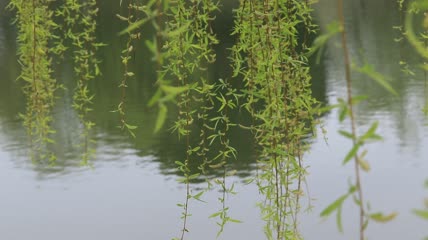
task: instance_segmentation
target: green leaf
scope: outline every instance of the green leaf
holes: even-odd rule
[[[379,124],[377,120],[376,122],[374,122],[364,135],[363,134],[360,138],[361,141],[367,140],[365,139],[373,138],[373,136],[378,136],[375,133]]]
[[[353,134],[352,136],[352,133],[345,131],[341,130],[337,131],[340,132],[338,133],[345,137],[350,139],[354,139],[355,138]]]
[[[209,216],[209,218],[214,218],[220,215],[221,214],[223,213],[221,212],[217,212]]]
[[[217,164],[209,165],[209,167],[214,169],[219,168],[225,165],[226,163],[226,161],[223,161]]]
[[[157,47],[157,42],[155,41],[146,40],[145,43],[147,47],[150,51],[151,52],[156,54],[158,50]]]
[[[357,68],[357,72],[358,71],[365,74],[387,90],[388,91],[394,95],[398,95],[398,94],[393,88],[385,77],[385,76],[378,72],[376,72],[372,65],[370,65],[367,63],[365,63],[363,67],[359,68]]]
[[[342,122],[343,122],[346,117],[348,114],[348,109],[347,105],[342,105],[340,106],[339,115],[339,121]]]
[[[145,24],[145,23],[149,21],[149,19],[147,18],[143,18],[145,19],[142,19],[131,24],[125,29],[121,31],[118,35],[121,35],[132,32],[133,30],[137,29],[141,26]]]
[[[311,47],[309,53],[308,51],[307,55],[310,56],[315,53],[319,48],[320,50],[319,55],[321,55],[320,53],[323,48],[330,38],[334,36],[337,33],[341,31],[341,28],[339,22],[335,21],[330,23],[327,26],[327,33],[319,36],[315,39]],[[319,62],[317,59],[317,63]]]
[[[361,202],[357,197],[356,195],[353,195],[353,199],[354,203],[358,206],[361,206]]]
[[[169,38],[177,36],[183,33],[188,31],[189,29],[190,23],[185,23],[184,25],[180,27],[170,31],[166,32],[163,33],[163,35]]]
[[[386,215],[380,212],[376,213],[374,213],[369,215],[370,219],[374,220],[374,221],[383,223],[388,222],[394,219],[398,214],[397,212],[394,212],[390,214]]]
[[[201,175],[199,173],[195,173],[197,174],[193,174],[187,177],[189,178],[187,179],[192,180],[197,178]]]
[[[230,222],[237,223],[242,223],[242,221],[236,219],[228,218],[229,223]]]
[[[148,104],[149,107],[153,106],[154,104],[158,102],[158,101],[162,95],[162,92],[159,88],[149,101]]]
[[[321,213],[320,215],[321,217],[325,217],[329,216],[332,212],[342,206],[343,202],[346,200],[349,195],[348,193],[340,197],[331,204],[324,209]]]
[[[369,221],[369,220],[370,219],[366,218],[363,224],[363,229],[362,227],[363,230],[367,229]]]
[[[339,232],[342,233],[343,233],[342,217],[341,216],[342,208],[343,207],[339,206],[336,212],[336,222],[338,229]]]
[[[235,169],[233,170],[232,170],[226,173],[226,176],[233,176],[237,174],[235,173],[239,172]]]
[[[124,21],[128,21],[129,19],[118,14],[115,15],[121,20]]]
[[[419,210],[415,209],[414,211],[413,209],[413,213],[420,217],[424,219],[427,219],[428,221],[428,210]]]
[[[352,148],[348,153],[345,158],[343,162],[343,164],[345,164],[351,160],[357,153],[359,149],[360,145],[359,144],[355,144]]]
[[[198,146],[192,149],[191,148],[191,152],[196,152],[200,150],[200,146]]]
[[[364,95],[360,95],[356,96],[353,96],[352,98],[352,102],[353,104],[357,104],[362,101],[368,99],[368,96]]]
[[[186,178],[179,178],[178,177],[177,182],[182,183],[188,183],[188,179]]]
[[[179,161],[175,161],[175,164],[183,167],[185,166],[185,164]]]
[[[405,19],[405,26],[406,32],[405,36],[407,37],[409,41],[417,51],[420,55],[427,59],[428,59],[428,52],[423,42],[421,42],[419,38],[415,33],[413,29],[413,15],[416,14],[411,11],[407,11],[407,15]],[[427,2],[424,0],[418,0],[420,1],[416,1],[413,3],[415,7],[422,11],[428,9]]]
[[[137,129],[137,126],[128,124],[125,123],[125,125],[127,129],[132,130]]]
[[[192,199],[198,200],[198,201],[206,203],[206,202],[200,199],[201,197],[204,193],[204,191],[202,191],[200,192],[192,197],[194,198]]]
[[[166,119],[167,113],[167,107],[163,104],[159,104],[159,110],[155,126],[154,133],[157,133],[162,127]]]
[[[364,170],[366,172],[370,171],[370,167],[369,163],[365,160],[361,158],[358,158],[358,163],[362,170]]]
[[[351,194],[357,191],[357,187],[355,185],[351,185],[348,190],[348,194]]]
[[[174,86],[165,85],[161,85],[160,87],[165,93],[170,94],[175,96],[179,94],[188,90],[189,90],[189,86],[187,85],[178,87]]]

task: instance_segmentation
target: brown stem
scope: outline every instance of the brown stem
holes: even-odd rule
[[[353,142],[354,147],[357,144],[356,139],[357,134],[356,131],[356,126],[354,114],[352,98],[351,81],[351,75],[349,54],[347,46],[345,26],[344,16],[343,11],[343,0],[338,0],[338,14],[341,27],[341,39],[344,57],[345,67],[345,72],[347,91],[347,98],[351,123],[352,133],[353,137],[354,135]],[[365,210],[363,204],[363,195],[361,187],[360,173],[359,166],[358,155],[355,155],[354,159],[355,167],[354,165],[355,170],[356,186],[359,203],[360,221],[360,226],[359,230],[360,234],[360,240],[364,240],[364,230]]]

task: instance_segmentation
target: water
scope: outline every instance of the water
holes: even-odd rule
[[[174,161],[184,159],[184,143],[177,140],[176,135],[166,130],[156,135],[152,134],[156,112],[145,105],[152,91],[154,75],[153,64],[148,61],[146,52],[141,46],[136,55],[138,61],[134,67],[140,78],[130,83],[128,98],[129,121],[139,126],[136,140],[130,138],[117,129],[118,117],[110,112],[118,104],[119,92],[117,86],[121,76],[120,49],[125,40],[114,35],[124,27],[114,19],[116,1],[101,1],[100,6],[99,39],[110,45],[101,51],[103,77],[93,82],[91,87],[96,95],[92,119],[97,125],[94,132],[97,154],[93,162],[93,168],[79,167],[77,116],[71,107],[71,93],[66,90],[55,108],[56,141],[59,145],[54,150],[60,158],[56,167],[50,168],[34,165],[27,158],[25,131],[17,115],[25,110],[24,98],[15,80],[19,73],[19,66],[16,60],[15,31],[10,26],[10,16],[1,14],[0,19],[0,139],[0,230],[2,239],[14,240],[29,239],[106,239],[168,239],[179,235],[181,209],[175,205],[184,201],[186,189],[176,181],[178,177]],[[353,93],[369,95],[369,101],[356,108],[358,127],[362,133],[374,121],[379,121],[379,133],[384,137],[383,141],[367,145],[368,155],[372,170],[362,176],[365,199],[369,200],[374,211],[399,212],[397,219],[387,224],[370,223],[367,231],[369,239],[421,239],[428,234],[427,223],[412,214],[411,209],[423,207],[423,199],[428,195],[422,184],[428,177],[428,121],[421,111],[426,101],[424,73],[417,67],[422,61],[407,43],[398,43],[393,40],[401,36],[391,27],[400,24],[400,14],[393,1],[357,1],[347,0],[345,6],[349,46],[353,61],[358,64],[369,63],[379,72],[387,75],[400,97],[394,97],[365,76],[354,73]],[[303,207],[313,205],[312,211],[300,213],[300,229],[305,239],[357,239],[358,211],[352,202],[346,203],[343,213],[344,235],[338,233],[334,217],[324,220],[318,217],[323,208],[348,190],[348,181],[353,175],[352,164],[343,167],[341,163],[352,144],[337,133],[338,129],[349,129],[349,122],[339,123],[336,110],[323,116],[323,125],[327,132],[325,136],[321,134],[313,141],[310,151],[304,158],[308,170],[307,183],[309,196],[302,200]],[[255,206],[260,197],[255,186],[242,183],[246,178],[254,174],[254,158],[249,137],[241,132],[234,132],[231,143],[239,149],[239,157],[233,166],[240,174],[226,181],[236,184],[237,196],[229,196],[227,202],[231,209],[230,215],[244,222],[241,224],[229,224],[219,239],[264,239],[259,211]],[[334,104],[338,97],[344,97],[345,84],[341,49],[337,47],[340,39],[333,39],[327,46],[319,65],[313,64],[314,94],[320,101]],[[207,217],[222,207],[216,200],[219,194],[216,190],[204,196],[208,203],[191,202],[188,239],[215,239],[217,228],[214,220]],[[213,67],[212,78],[227,77],[231,70],[224,64],[226,50],[234,41],[226,37],[233,20],[228,15],[236,2],[227,2],[218,21],[214,26],[224,44],[217,47],[219,63]],[[335,0],[324,0],[315,6],[314,16],[322,27],[332,21],[336,13]],[[57,65],[58,78],[67,86],[72,82],[72,68],[68,62]],[[406,75],[400,70],[399,61],[406,61],[415,75]],[[170,112],[169,124],[174,118],[174,113]],[[194,184],[195,191],[204,184]]]

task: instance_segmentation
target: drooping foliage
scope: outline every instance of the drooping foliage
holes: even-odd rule
[[[69,48],[73,59],[76,82],[76,86],[73,97],[73,107],[76,111],[81,121],[81,142],[80,146],[82,150],[81,164],[87,165],[93,153],[91,146],[93,142],[90,136],[94,123],[88,119],[88,113],[92,110],[91,106],[94,96],[90,91],[88,87],[88,82],[101,74],[98,66],[99,62],[96,56],[97,50],[102,44],[98,43],[95,36],[96,26],[96,18],[98,10],[95,0],[86,1],[66,0],[60,8],[56,11],[56,15],[65,22],[61,30],[64,35],[59,39],[58,48],[66,51],[67,47],[64,45],[64,41],[70,40],[71,44]]]
[[[52,21],[53,12],[50,8],[51,0],[12,0],[8,5],[10,9],[16,11],[16,17],[15,22],[18,27],[18,40],[19,46],[18,50],[19,62],[22,68],[19,78],[23,83],[23,88],[26,98],[26,112],[21,115],[28,134],[31,147],[31,159],[36,162],[41,162],[51,164],[56,160],[55,155],[48,150],[48,145],[53,143],[52,134],[56,132],[51,126],[53,118],[52,111],[55,101],[55,94],[59,87],[56,81],[52,76],[51,60],[53,51],[49,47],[49,43],[54,37],[52,33],[57,25]]]
[[[243,107],[254,117],[254,124],[250,128],[259,147],[258,164],[261,170],[257,180],[260,192],[264,195],[265,201],[259,204],[266,224],[265,231],[268,239],[300,239],[297,229],[297,218],[296,213],[299,208],[299,198],[302,194],[301,178],[305,171],[302,163],[302,159],[306,146],[304,139],[312,132],[312,125],[313,107],[316,102],[311,95],[308,62],[306,55],[307,49],[305,41],[300,37],[310,33],[314,30],[311,20],[309,5],[302,1],[285,0],[263,1],[246,0],[241,2],[240,7],[237,11],[234,34],[240,39],[233,49],[234,71],[236,76],[242,76],[247,90],[243,90],[245,101]],[[305,32],[299,32],[299,27],[305,28]]]
[[[130,63],[135,55],[134,43],[141,38],[141,34],[138,30],[138,28],[131,30],[127,31],[127,39],[125,47],[122,51],[122,55],[121,58],[124,69],[123,75],[119,85],[121,92],[120,102],[118,104],[117,109],[113,111],[118,113],[120,117],[120,122],[119,126],[122,130],[126,129],[131,136],[136,137],[134,131],[132,131],[138,127],[128,123],[126,119],[126,96],[128,85],[129,80],[135,76],[135,73],[130,70],[129,67]],[[138,2],[131,1],[126,7],[127,9],[127,15],[124,16],[117,14],[119,20],[127,22],[128,25],[131,26],[139,21],[137,13],[142,4]]]
[[[185,144],[185,159],[176,159],[177,167],[183,177],[179,180],[185,185],[185,198],[178,204],[182,209],[182,225],[179,239],[184,239],[190,229],[188,222],[192,200],[201,200],[204,192],[214,188],[220,190],[219,209],[209,217],[216,218],[219,226],[218,235],[222,233],[227,222],[240,222],[229,215],[227,200],[228,194],[235,194],[233,184],[227,182],[227,177],[235,173],[230,164],[238,155],[229,138],[231,129],[239,127],[252,133],[257,153],[257,174],[254,180],[265,201],[259,203],[263,219],[266,223],[265,232],[267,239],[301,239],[298,227],[298,216],[305,172],[304,155],[314,128],[314,116],[318,113],[317,103],[310,92],[311,82],[307,57],[339,31],[342,35],[342,46],[346,61],[347,100],[339,100],[340,121],[348,116],[351,122],[351,132],[339,130],[340,134],[352,141],[352,146],[343,163],[355,160],[355,179],[348,191],[325,209],[320,215],[326,216],[335,211],[339,220],[343,202],[351,196],[356,200],[360,213],[360,238],[363,239],[368,220],[385,221],[394,218],[396,214],[369,213],[364,206],[361,183],[359,178],[360,170],[368,171],[370,165],[363,159],[367,153],[362,148],[367,141],[381,139],[375,132],[379,124],[375,123],[363,134],[358,136],[354,116],[353,105],[361,99],[352,95],[350,72],[351,63],[347,52],[343,12],[340,22],[332,24],[330,35],[318,38],[313,48],[309,50],[307,39],[315,30],[311,17],[311,6],[308,1],[296,0],[240,0],[238,8],[234,10],[235,18],[232,34],[237,40],[229,52],[233,74],[222,79],[212,79],[208,70],[217,59],[213,47],[219,42],[211,26],[219,9],[219,2],[211,0],[145,0],[118,1],[118,7],[127,9],[125,14],[117,15],[119,21],[126,22],[128,26],[121,32],[127,39],[121,53],[121,59],[124,71],[119,83],[120,101],[114,110],[119,116],[119,127],[135,137],[135,126],[127,122],[126,96],[129,80],[138,80],[129,65],[135,58],[135,47],[139,41],[144,41],[156,66],[156,91],[147,105],[157,107],[157,119],[153,132],[159,132],[167,121],[168,115],[174,113],[172,105],[178,108],[174,123],[171,128]],[[55,12],[52,0],[12,0],[8,7],[16,11],[16,23],[18,27],[19,57],[22,68],[21,78],[27,100],[26,112],[22,115],[33,150],[32,160],[54,163],[56,156],[48,151],[48,146],[53,143],[52,114],[56,92],[60,87],[52,75],[52,54],[65,55],[68,50],[73,59],[76,84],[73,97],[73,106],[81,121],[81,133],[82,164],[88,164],[92,154],[91,130],[94,125],[88,116],[94,96],[89,90],[88,83],[100,74],[96,52],[101,45],[95,38],[97,9],[96,0],[63,0]],[[362,67],[357,70],[368,75],[392,92],[392,88],[371,69]],[[251,124],[231,121],[231,113],[236,111],[251,116]],[[422,56],[426,57],[426,48],[408,31],[406,36]],[[190,185],[194,179],[205,179],[208,187],[199,192]],[[151,39],[145,35],[144,27],[150,24],[155,33]],[[208,175],[210,171],[221,172],[221,177],[212,178]],[[421,8],[425,9],[424,1],[417,1]],[[191,165],[198,165],[198,171],[191,170]],[[54,16],[61,22],[60,26],[53,21]],[[402,9],[405,1],[397,0]],[[236,88],[242,83],[244,88]],[[426,34],[421,36],[426,40]]]

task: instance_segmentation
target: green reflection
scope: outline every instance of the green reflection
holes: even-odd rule
[[[185,144],[165,127],[159,134],[153,135],[156,117],[156,109],[147,108],[147,103],[154,91],[154,84],[156,80],[155,65],[149,52],[141,41],[136,45],[135,60],[130,65],[137,78],[130,80],[127,95],[127,119],[134,124],[140,126],[136,130],[136,139],[129,138],[118,128],[119,122],[118,116],[110,112],[115,109],[120,100],[120,93],[118,87],[123,71],[120,56],[120,52],[126,42],[126,36],[117,36],[118,32],[126,27],[125,23],[117,20],[118,2],[114,0],[99,1],[98,40],[108,45],[98,52],[103,76],[90,83],[91,91],[95,94],[94,109],[89,118],[97,124],[93,135],[97,140],[98,157],[94,161],[106,161],[105,154],[110,154],[110,158],[119,161],[127,160],[128,156],[121,156],[123,148],[135,150],[136,158],[152,155],[157,156],[150,161],[158,162],[160,171],[164,174],[179,174],[174,162],[185,158]],[[421,59],[405,41],[399,42],[393,41],[401,35],[392,27],[402,24],[401,14],[395,1],[356,1],[348,0],[345,12],[350,30],[348,36],[354,63],[360,66],[366,62],[372,65],[376,70],[389,78],[393,87],[399,92],[399,98],[389,94],[366,76],[355,73],[353,90],[356,95],[363,94],[369,96],[369,103],[358,105],[357,112],[360,124],[364,124],[369,118],[381,116],[393,122],[402,145],[417,145],[418,131],[406,115],[415,112],[414,122],[423,116],[416,114],[425,102],[424,91],[425,73],[415,66],[421,63]],[[24,98],[19,85],[15,80],[19,73],[19,67],[16,56],[16,36],[15,29],[11,24],[11,16],[1,14],[0,21],[0,120],[2,132],[11,142],[2,144],[11,145],[12,151],[21,151],[26,144],[25,132],[18,122],[17,114],[23,112],[25,107]],[[35,170],[44,173],[65,173],[69,167],[77,167],[79,162],[79,154],[76,147],[79,134],[76,130],[79,123],[77,115],[72,108],[73,71],[70,61],[66,61],[56,65],[56,77],[68,88],[62,92],[55,110],[55,119],[54,123],[57,133],[54,137],[57,143],[52,150],[60,157],[55,168],[36,167]],[[318,65],[314,63],[311,69],[313,80],[312,93],[320,102],[329,102],[329,95],[340,95],[343,91],[345,84],[342,77],[341,49],[337,48],[334,40],[329,43],[322,62]],[[229,48],[234,44],[235,39],[229,36],[233,28],[232,9],[237,6],[237,1],[223,1],[222,9],[212,26],[221,43],[215,46],[218,62],[210,67],[210,79],[227,78],[232,70],[228,61]],[[255,154],[253,139],[249,133],[235,128],[230,135],[231,144],[237,148],[239,155],[232,168],[237,169],[240,176],[247,176],[254,170]],[[336,13],[335,0],[325,0],[315,5],[314,15],[319,25],[323,26],[332,21]],[[249,118],[237,112],[231,116],[235,122],[250,122]],[[177,111],[171,105],[166,126],[170,125],[177,115]],[[149,27],[144,30],[143,39],[152,39],[154,31]],[[401,61],[406,62],[414,75],[410,75],[402,70]],[[242,84],[237,79],[233,84],[238,87]],[[198,139],[192,139],[191,145],[197,145]],[[193,164],[192,169],[196,170],[197,166]],[[6,1],[0,1],[2,7]],[[12,142],[20,142],[16,146]],[[209,172],[214,176],[216,172]]]

